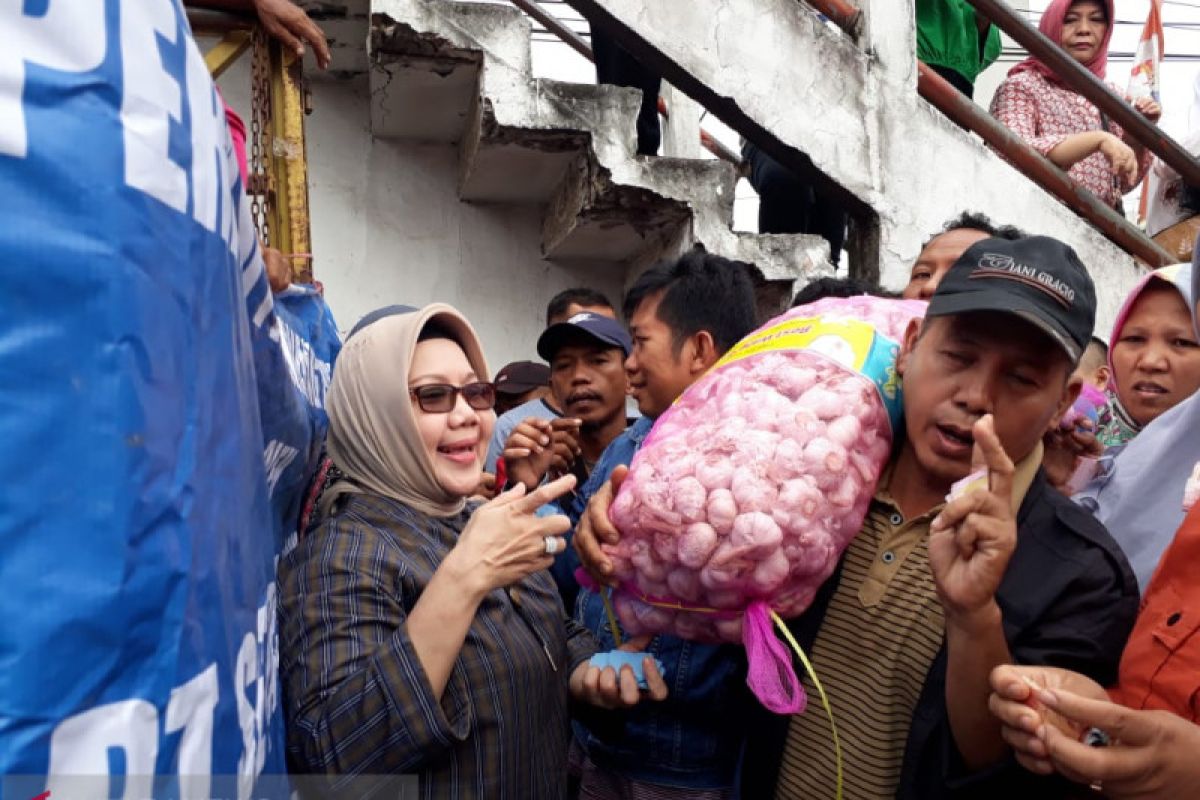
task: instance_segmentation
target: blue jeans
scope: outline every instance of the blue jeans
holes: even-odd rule
[[[621,735],[607,741],[578,722],[573,725],[576,737],[597,767],[640,781],[689,788],[722,788],[734,785],[736,768],[745,733],[745,709],[754,699],[745,685],[745,656],[742,648],[732,645],[711,645],[692,643],[667,635],[656,636],[646,649],[663,663],[669,695],[662,703],[646,702],[624,713],[625,724]],[[581,588],[577,599],[576,617],[596,635],[600,651],[616,648],[600,594]]]

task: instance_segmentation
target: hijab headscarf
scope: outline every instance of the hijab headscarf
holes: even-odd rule
[[[1073,3],[1080,0],[1053,0],[1043,13],[1038,26],[1040,32],[1057,45],[1061,45],[1065,17]],[[1106,12],[1108,25],[1095,56],[1083,65],[1101,80],[1105,80],[1109,45],[1114,25],[1114,0],[1102,0]],[[1037,72],[1049,81],[1061,84],[1062,82],[1053,69],[1038,59],[1031,56],[1010,69],[1009,75],[1030,71]]]
[[[1135,303],[1148,286],[1160,282],[1170,285],[1179,292],[1193,317],[1195,313],[1193,287],[1192,266],[1188,264],[1177,264],[1158,269],[1145,276],[1134,286],[1118,312],[1109,342],[1108,366],[1110,378],[1106,393],[1107,405],[1101,412],[1098,420],[1097,437],[1104,449],[1123,446],[1141,432],[1143,426],[1133,419],[1119,399],[1116,370],[1114,366],[1113,353]]]
[[[1074,498],[1095,513],[1124,551],[1142,588],[1146,587],[1162,555],[1173,539],[1185,516],[1183,504],[1186,485],[1200,456],[1200,394],[1195,394],[1155,419],[1115,457],[1109,469]],[[1195,323],[1195,307],[1190,300],[1200,295],[1200,268],[1194,259],[1192,266],[1181,269],[1177,280],[1189,282],[1189,299]],[[1200,258],[1199,248],[1194,258]]]
[[[418,511],[433,517],[453,517],[463,510],[466,498],[448,493],[440,484],[417,427],[416,415],[409,389],[410,370],[419,335],[430,321],[449,331],[465,353],[471,367],[481,380],[490,374],[477,335],[467,319],[448,304],[432,304],[412,313],[393,314],[374,320],[349,337],[338,358],[326,403],[329,419],[328,454],[344,478],[327,488],[320,499],[322,517],[328,514],[339,495],[367,492],[395,499]]]

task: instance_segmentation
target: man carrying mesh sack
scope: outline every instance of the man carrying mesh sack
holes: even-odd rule
[[[820,712],[778,717],[762,710],[749,726],[740,773],[744,797],[832,797],[840,787],[850,797],[921,798],[1054,795],[1053,779],[1022,773],[987,710],[989,670],[1001,663],[1069,665],[1103,683],[1111,680],[1137,608],[1137,587],[1125,558],[1099,522],[1051,489],[1041,469],[1041,437],[1071,405],[1080,388],[1072,372],[1091,335],[1095,312],[1094,285],[1073,250],[1050,237],[1027,237],[1014,241],[986,239],[970,247],[941,282],[923,321],[910,324],[896,365],[904,385],[904,421],[862,527],[807,611],[789,624],[828,695],[840,742],[841,764],[836,757],[830,722]],[[597,578],[611,582],[612,563],[599,541],[611,547],[621,536],[608,521],[609,506],[625,472],[618,469],[608,487],[596,493],[574,536],[579,556]],[[975,471],[976,478],[954,495],[952,489]]]
[[[641,647],[658,659],[671,692],[666,701],[608,720],[575,720],[572,759],[583,798],[643,797],[715,800],[736,797],[735,774],[749,696],[744,687],[745,663],[738,647],[691,642],[667,634],[624,643]],[[625,297],[624,309],[634,346],[626,364],[632,393],[643,416],[608,446],[583,487],[562,510],[575,522],[585,512],[590,495],[605,486],[614,468],[623,470],[643,442],[653,423],[689,385],[705,374],[722,355],[755,327],[755,299],[747,265],[695,250],[674,262],[657,265],[639,277]],[[609,623],[601,594],[578,586],[573,574],[579,563],[570,549],[559,556],[553,570],[561,592],[571,603],[576,617],[594,633],[602,650],[618,647],[619,628]],[[632,684],[632,674],[622,678]]]

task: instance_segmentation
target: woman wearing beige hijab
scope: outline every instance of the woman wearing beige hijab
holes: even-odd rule
[[[416,312],[378,318],[352,336],[339,356],[327,403],[330,420],[328,451],[340,477],[322,495],[314,525],[280,564],[280,654],[286,701],[288,754],[291,770],[336,776],[332,788],[341,794],[367,790],[348,781],[363,775],[419,774],[421,797],[556,798],[565,797],[570,698],[609,708],[635,704],[642,697],[631,672],[600,671],[586,663],[596,648],[590,634],[567,617],[547,569],[564,546],[565,516],[537,518],[535,509],[574,486],[569,475],[526,495],[521,487],[474,508],[465,501],[479,483],[493,422],[494,389],[475,332],[452,307],[435,304]],[[644,665],[651,697],[662,699],[667,691],[649,658]]]

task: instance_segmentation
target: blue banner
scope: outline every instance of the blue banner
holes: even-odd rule
[[[114,796],[150,796],[142,776],[159,775],[154,794],[207,797],[213,775],[237,775],[238,796],[249,796],[259,775],[285,772],[277,667],[274,576],[277,557],[293,530],[301,492],[324,433],[323,396],[338,343],[319,296],[299,289],[277,310],[268,285],[219,99],[177,0],[23,0],[0,18],[0,476],[0,774],[46,775],[51,796],[71,796],[65,775],[109,776]]]

